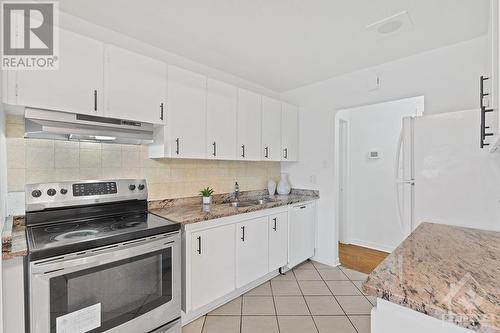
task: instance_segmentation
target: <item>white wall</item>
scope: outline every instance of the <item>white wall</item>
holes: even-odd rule
[[[431,114],[475,108],[478,103],[478,81],[486,66],[487,39],[483,37],[442,48],[331,79],[283,93],[282,98],[301,106],[300,121],[300,163],[282,163],[282,172],[289,172],[292,186],[302,188],[319,189],[321,198],[318,205],[319,233],[317,260],[329,263],[336,263],[338,256],[337,241],[338,230],[335,219],[334,146],[334,119],[336,111],[341,109],[420,95],[425,95],[425,114]],[[369,92],[370,83],[378,73],[380,80],[380,89]]]
[[[338,113],[337,118],[348,120],[348,161],[349,169],[344,194],[346,198],[344,221],[340,222],[339,229],[343,231],[342,242],[353,244],[390,252],[404,239],[405,233],[399,220],[395,182],[396,155],[399,149],[397,143],[401,132],[403,118],[421,115],[424,107],[424,97],[417,97],[343,110]],[[376,159],[370,159],[368,154],[372,151],[376,151],[380,156]]]

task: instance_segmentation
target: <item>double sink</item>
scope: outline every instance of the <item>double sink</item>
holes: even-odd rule
[[[267,203],[273,201],[269,198],[261,198],[263,199],[251,200],[240,200],[229,203],[229,205],[235,208],[241,208],[254,206],[263,205]]]

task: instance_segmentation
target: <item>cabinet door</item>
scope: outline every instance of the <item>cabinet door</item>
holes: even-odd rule
[[[313,202],[308,204],[303,204],[295,206],[291,209],[289,224],[290,231],[289,244],[289,267],[292,267],[314,256],[315,244],[315,221],[314,206]]]
[[[191,309],[195,310],[235,290],[235,243],[234,241],[235,225],[228,225],[198,232],[191,233],[191,272],[190,276],[191,288]]]
[[[278,269],[287,265],[288,257],[288,215],[285,211],[285,213],[276,214],[269,217],[268,229],[269,231],[269,271],[273,271]]]
[[[298,107],[287,103],[283,103],[281,128],[282,138],[282,150],[281,161],[298,161],[299,132],[299,125],[298,123],[299,111]]]
[[[60,29],[59,70],[44,70],[22,71],[17,72],[18,97],[17,104],[24,106],[82,114],[101,115],[103,111],[102,104],[103,89],[102,85],[103,79],[103,44],[92,39]]]
[[[105,83],[105,102],[106,106],[105,115],[108,117],[160,124],[165,122],[167,84],[167,65],[160,61],[113,46],[109,45],[106,48]]]
[[[262,158],[261,148],[262,104],[261,96],[255,93],[243,89],[239,89],[238,94],[237,130],[237,158],[241,160],[261,160]]]
[[[262,99],[262,154],[263,160],[277,161],[281,161],[281,103],[280,101],[263,96]]]
[[[171,157],[190,158],[205,158],[206,150],[206,77],[202,75],[172,66],[168,66],[168,114],[167,127],[170,133]]]
[[[268,217],[261,217],[263,218],[253,219],[239,223],[236,227],[236,251],[237,255],[236,274],[237,286],[238,288],[258,279],[268,273]]]
[[[236,159],[236,125],[237,103],[237,96],[238,92],[236,87],[213,79],[207,79],[207,157],[215,159],[223,159],[227,160]]]

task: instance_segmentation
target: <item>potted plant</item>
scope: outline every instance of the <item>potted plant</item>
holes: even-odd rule
[[[203,198],[203,204],[207,204],[205,205],[211,204],[211,198],[214,192],[214,190],[209,187],[203,188],[200,192]]]

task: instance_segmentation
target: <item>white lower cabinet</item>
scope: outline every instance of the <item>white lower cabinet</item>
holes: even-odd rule
[[[24,276],[23,257],[16,257],[11,259],[2,261],[2,270],[1,274],[2,280],[2,307],[3,323],[0,322],[0,331],[2,331],[2,325],[3,327],[3,332],[25,332],[25,314],[24,309],[25,305],[24,288]]]
[[[236,231],[236,276],[237,282],[236,284],[238,288],[244,286],[253,281],[265,275],[269,272],[268,263],[268,216],[247,220],[237,224]]]
[[[183,324],[188,323],[277,275],[278,269],[285,267],[290,268],[314,255],[315,239],[315,202],[309,202],[300,205],[280,207],[202,222],[183,225]]]
[[[235,288],[235,244],[234,239],[235,229],[235,225],[228,225],[191,233],[191,271],[190,275],[191,281],[191,305],[192,309],[197,309],[215,300],[221,296],[232,292]]]
[[[269,216],[268,224],[269,236],[269,270],[272,271],[278,269],[287,265],[288,259],[288,213],[284,212]]]

